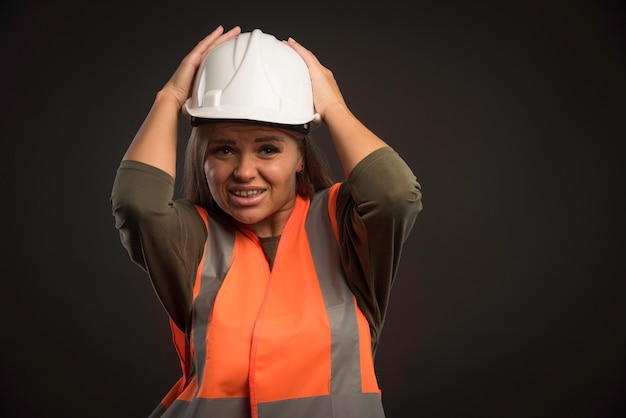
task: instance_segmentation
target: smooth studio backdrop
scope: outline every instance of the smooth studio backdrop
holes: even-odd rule
[[[108,199],[118,163],[161,86],[165,83],[185,54],[218,24],[263,30],[284,39],[290,35],[314,52],[333,72],[353,113],[403,155],[423,186],[424,205],[402,259],[376,361],[388,418],[409,417],[616,417],[625,415],[626,363],[624,283],[624,154],[626,107],[624,6],[619,1],[433,2],[252,2],[83,1],[5,1],[0,9],[0,185],[2,277],[0,281],[0,417],[146,417],[180,374],[165,315],[144,273],[131,263],[115,230]],[[314,132],[339,180],[341,175],[325,128]],[[190,128],[181,118],[181,153]]]

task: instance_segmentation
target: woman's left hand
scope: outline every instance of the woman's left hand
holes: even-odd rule
[[[308,68],[312,84],[315,111],[319,114],[322,119],[325,119],[326,113],[328,109],[335,105],[339,105],[347,109],[346,104],[338,85],[331,70],[323,66],[314,54],[292,38],[289,38],[286,43],[294,49],[304,60]]]

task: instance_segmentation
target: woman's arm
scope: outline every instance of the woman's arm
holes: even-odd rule
[[[175,178],[176,172],[176,158],[178,117],[182,106],[189,96],[195,74],[203,60],[210,51],[223,42],[236,36],[240,33],[241,29],[237,26],[224,34],[222,26],[218,26],[214,31],[196,45],[194,49],[184,58],[175,72],[170,79],[158,93],[150,111],[134,138],[124,156],[122,160],[135,160],[159,168]]]
[[[314,54],[290,37],[287,42],[303,59],[308,67],[312,82],[315,110],[327,125],[346,178],[358,163],[365,157],[377,149],[388,146],[385,142],[372,132],[355,117],[347,106],[332,72],[321,64]]]
[[[337,222],[339,226],[340,251],[342,262],[347,274],[347,281],[370,325],[373,352],[375,352],[384,322],[391,290],[405,242],[422,207],[420,186],[413,172],[396,152],[358,120],[348,108],[331,71],[323,66],[311,52],[290,38],[287,42],[304,60],[308,67],[312,82],[315,108],[327,125],[347,179],[341,187],[337,202]]]

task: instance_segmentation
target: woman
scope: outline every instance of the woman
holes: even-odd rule
[[[151,415],[155,417],[385,417],[374,369],[374,357],[402,247],[421,208],[420,187],[411,171],[394,150],[367,128],[349,110],[332,75],[312,53],[292,39],[282,42],[258,29],[244,34],[238,26],[225,33],[220,25],[187,55],[156,97],[154,104],[123,158],[112,191],[112,209],[122,242],[133,261],[147,272],[168,314],[183,374]],[[331,183],[307,128],[318,119],[326,123],[347,180]],[[193,128],[185,157],[184,198],[174,199],[178,115],[181,110],[191,118]]]

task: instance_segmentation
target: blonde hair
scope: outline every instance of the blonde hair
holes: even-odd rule
[[[193,128],[185,152],[182,188],[183,197],[189,200],[193,203],[209,209],[218,209],[210,192],[204,169],[204,164],[207,157],[208,145],[210,141],[215,124],[210,122]],[[296,191],[298,195],[307,198],[311,198],[315,192],[328,188],[333,184],[327,161],[323,159],[322,153],[310,134],[300,134],[294,131],[284,130],[289,132],[297,142],[304,161],[303,171],[296,174]]]

